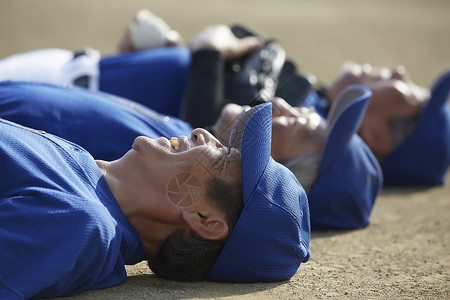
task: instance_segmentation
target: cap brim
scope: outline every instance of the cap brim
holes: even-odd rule
[[[428,102],[422,113],[419,121],[418,128],[420,127],[420,123],[432,122],[438,112],[442,109],[443,105],[447,103],[450,87],[450,71],[445,73],[436,81],[431,90],[430,100]]]
[[[256,186],[269,160],[271,151],[272,111],[272,107],[271,103],[265,103],[252,108],[243,114],[239,119],[232,130],[229,142],[229,147],[241,150],[241,163],[242,183],[243,197],[244,205]]]
[[[346,149],[352,137],[357,131],[367,108],[368,102],[372,94],[371,90],[361,85],[351,85],[341,92],[341,93],[330,109],[330,112],[328,116],[329,132],[326,144],[324,150],[320,167],[319,174],[327,169]]]
[[[348,229],[362,228],[370,224],[370,214],[376,198],[381,188],[382,180],[381,170],[376,159],[370,150],[356,133],[363,117],[371,95],[371,91],[365,87],[356,85],[348,88],[339,96],[329,114],[329,122],[330,132],[325,147],[317,178],[308,195],[311,213],[311,230]]]

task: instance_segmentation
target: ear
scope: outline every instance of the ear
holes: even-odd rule
[[[225,238],[228,234],[228,225],[224,217],[220,214],[212,213],[210,215],[202,214],[199,212],[194,210],[192,211],[186,210],[182,212],[182,216],[187,225],[190,229],[196,233],[201,237],[208,240],[220,240]]]
[[[379,134],[375,132],[372,128],[367,129],[367,124],[366,127],[360,127],[358,133],[362,138],[370,149],[377,155],[386,155],[390,154],[393,150],[393,145],[389,134]]]
[[[390,154],[393,150],[393,145],[389,135],[388,136],[380,138],[374,138],[370,135],[370,140],[365,141],[369,147],[375,154],[382,155],[386,155]]]

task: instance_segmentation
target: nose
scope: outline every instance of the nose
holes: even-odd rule
[[[296,117],[299,115],[297,110],[295,109],[287,103],[284,99],[276,97],[272,101],[272,116],[273,118],[282,116],[289,117]]]
[[[203,145],[209,144],[213,144],[216,147],[221,147],[223,146],[218,139],[215,138],[211,133],[206,130],[202,128],[197,128],[192,131],[191,136],[192,141],[198,146]]]
[[[407,78],[407,76],[406,71],[404,67],[400,65],[395,68],[392,73],[392,77],[393,79],[405,81]]]
[[[373,66],[371,64],[367,63],[364,64],[360,66],[362,74],[369,74],[373,72]]]
[[[203,145],[207,143],[207,139],[206,130],[199,128],[192,130],[191,137],[192,141],[197,145]]]

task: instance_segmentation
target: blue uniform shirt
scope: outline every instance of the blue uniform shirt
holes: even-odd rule
[[[107,183],[92,157],[83,148],[47,133],[30,129],[5,120],[0,120],[0,299],[21,299],[33,297],[51,297],[74,294],[89,289],[103,288],[115,285],[126,279],[125,264],[134,264],[146,258],[146,254],[140,237],[122,212]]]
[[[95,158],[109,161],[117,159],[124,155],[131,147],[134,140],[137,136],[143,135],[153,138],[165,137],[169,138],[184,135],[190,136],[193,128],[187,123],[175,117],[157,113],[153,110],[135,102],[126,99],[101,92],[94,93],[82,88],[76,88],[68,89],[48,84],[21,82],[0,82],[0,117],[31,128],[44,130],[82,146]]]

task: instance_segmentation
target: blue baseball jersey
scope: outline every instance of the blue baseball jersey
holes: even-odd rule
[[[134,140],[137,136],[143,135],[153,138],[165,137],[169,138],[183,135],[190,136],[193,128],[187,123],[175,117],[158,113],[136,102],[102,92],[92,92],[82,88],[73,88],[69,89],[45,83],[15,82],[0,82],[0,117],[31,128],[46,131],[75,143],[83,147],[95,158],[109,161],[117,159],[124,155],[131,147]]]
[[[5,120],[0,119],[0,295],[0,299],[26,299],[32,297],[51,297],[74,294],[89,289],[103,288],[115,285],[126,279],[125,264],[134,264],[148,258],[139,235],[122,212],[106,181],[91,155],[77,145],[43,131],[30,129]]]

